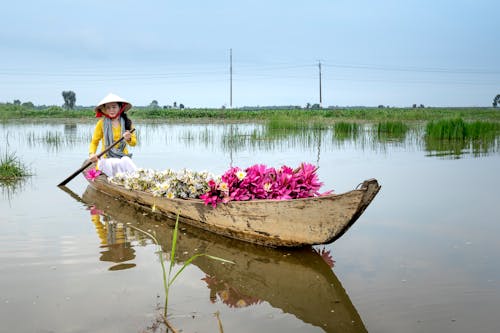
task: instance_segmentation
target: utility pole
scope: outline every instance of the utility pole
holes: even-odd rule
[[[230,50],[230,108],[232,108],[232,47]]]
[[[318,61],[319,73],[319,105],[321,109],[322,107],[322,80],[321,65],[321,61]]]

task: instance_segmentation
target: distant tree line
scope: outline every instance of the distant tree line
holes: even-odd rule
[[[35,108],[34,104],[31,102],[27,102],[21,103],[21,101],[17,99],[13,101],[14,106],[15,105],[19,105],[27,108]]]
[[[297,105],[285,105],[263,106],[246,106],[240,107],[237,109],[247,110],[270,109],[309,109],[313,110],[322,109],[322,107],[317,103],[312,104],[308,102],[304,107]],[[65,103],[61,106],[68,110],[74,110],[76,103],[76,95],[74,91],[69,90],[67,91],[62,91],[62,96]],[[174,101],[172,105],[165,105],[161,108],[157,100],[153,100],[146,108],[157,109],[163,108],[164,109],[184,109],[186,108],[184,104]],[[31,101],[21,103],[20,99],[15,99],[12,104],[28,108],[37,109],[47,107],[44,105],[35,106]],[[492,104],[494,108],[500,105],[500,94],[495,96]],[[425,108],[424,104],[413,104],[411,108]],[[376,107],[379,108],[390,108],[381,104]],[[338,108],[338,106],[328,106],[327,109],[331,109]],[[226,109],[225,104],[220,109]]]
[[[164,104],[163,109],[173,109],[171,108],[178,109],[183,109],[185,108],[184,104],[180,103],[178,106],[176,102],[174,100],[173,105],[165,105]],[[153,100],[149,105],[148,108],[155,109],[159,109],[161,108],[157,100]]]

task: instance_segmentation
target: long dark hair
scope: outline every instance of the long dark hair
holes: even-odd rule
[[[120,116],[124,119],[125,123],[125,130],[131,130],[132,126],[132,122],[131,120],[125,112],[122,112]],[[117,102],[118,106],[119,104],[120,110],[123,106],[123,103],[121,102]]]
[[[120,116],[124,119],[125,123],[125,130],[131,130],[132,126],[132,122],[131,120],[125,112],[122,112]]]

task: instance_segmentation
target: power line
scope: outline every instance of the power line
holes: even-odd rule
[[[19,69],[6,68],[0,68],[0,76],[33,76],[56,77],[98,77],[107,76],[130,78],[174,78],[204,75],[222,75],[226,72],[222,69],[218,70],[178,71],[166,71],[162,70],[151,73],[150,69],[137,72],[137,69],[130,70],[114,69],[109,69],[100,71],[65,68],[58,68],[59,72],[56,71]],[[477,69],[426,67],[404,66],[368,65],[358,64],[333,64],[324,62],[320,65],[327,67],[361,70],[392,71],[397,72],[409,72],[455,74],[474,74],[491,75],[500,74],[500,70],[490,69]],[[256,72],[269,72],[274,73],[285,70],[305,68],[311,68],[313,64],[274,64],[270,65],[262,64],[238,64],[239,71],[238,75],[245,75],[245,70],[251,70],[252,75]],[[230,58],[231,64],[230,70],[232,75],[232,60]],[[232,48],[230,56],[232,58]]]
[[[363,65],[341,64],[323,64],[327,67],[344,68],[350,69],[371,70],[385,71],[410,72],[435,73],[460,74],[500,74],[500,70],[483,69],[451,68],[427,67],[403,66],[396,66],[374,65]]]

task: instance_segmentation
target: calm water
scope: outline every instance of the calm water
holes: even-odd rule
[[[234,261],[234,266],[201,258],[183,272],[170,291],[168,317],[175,327],[185,332],[220,332],[219,324],[228,332],[496,332],[500,327],[500,246],[499,173],[500,157],[498,140],[489,144],[487,150],[477,151],[465,144],[448,156],[447,148],[426,143],[418,129],[398,139],[375,138],[367,131],[354,138],[338,139],[330,132],[272,137],[258,124],[138,124],[139,145],[133,149],[135,163],[142,167],[205,170],[222,174],[230,165],[245,167],[256,163],[296,166],[303,161],[318,164],[324,190],[333,189],[338,193],[352,189],[365,179],[375,177],[382,184],[382,190],[364,214],[344,236],[332,244],[311,249],[281,251],[263,248],[207,234],[191,228],[184,228],[180,237],[176,269],[194,253],[207,253]],[[93,123],[0,124],[0,154],[13,151],[36,175],[15,188],[0,187],[0,332],[165,332],[165,326],[159,321],[165,299],[159,249],[145,233],[155,233],[166,254],[170,249],[171,229],[156,217],[88,189],[81,175],[68,184],[69,192],[55,186],[79,167],[86,156]]]

